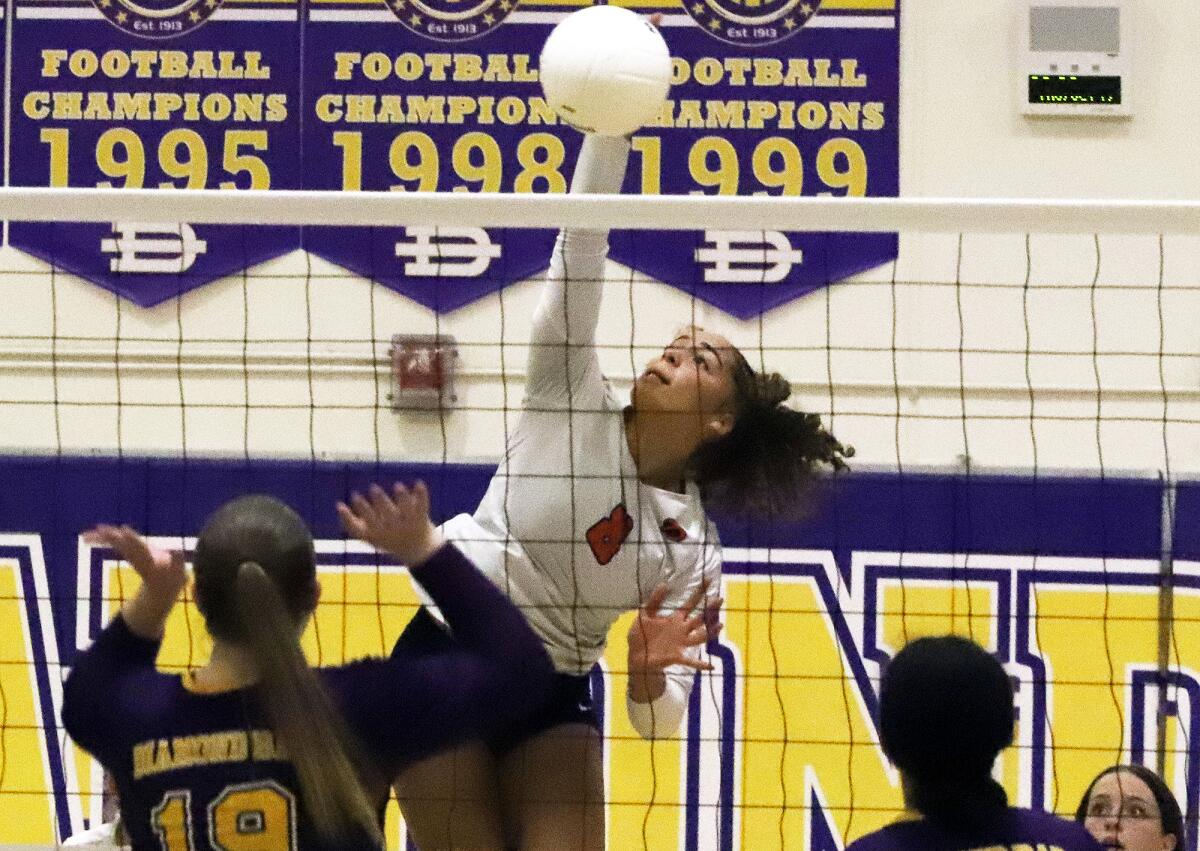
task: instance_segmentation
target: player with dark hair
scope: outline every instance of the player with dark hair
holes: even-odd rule
[[[682,331],[636,378],[629,403],[618,401],[601,371],[594,343],[604,284],[609,235],[603,230],[568,229],[560,234],[533,323],[523,412],[507,438],[506,454],[475,514],[454,516],[442,528],[525,613],[548,649],[558,674],[551,698],[529,718],[487,741],[440,755],[405,772],[398,787],[407,822],[423,849],[458,847],[600,849],[604,844],[603,777],[598,726],[587,677],[603,653],[611,625],[622,612],[641,608],[629,639],[627,711],[633,725],[644,738],[673,735],[684,713],[696,669],[708,669],[698,650],[719,626],[706,630],[703,608],[714,617],[721,562],[720,543],[705,507],[715,503],[746,511],[791,513],[807,502],[814,477],[823,469],[841,469],[850,453],[822,427],[819,417],[783,406],[790,389],[780,375],[757,375],[742,354],[721,335],[692,326]],[[627,139],[586,135],[571,184],[572,193],[618,193],[621,188],[631,145]],[[420,612],[397,645],[434,652],[441,632],[434,615]]]
[[[900,770],[905,803],[912,815],[850,844],[846,851],[967,851],[971,849],[1037,848],[1046,851],[1096,851],[1098,846],[1081,826],[1044,812],[1009,807],[1005,790],[990,776],[997,755],[1012,743],[1015,718],[1011,681],[999,662],[975,643],[957,636],[916,639],[899,652],[884,671],[880,693],[879,730],[883,751]]]
[[[312,535],[297,513],[270,496],[246,496],[225,504],[209,519],[198,539],[194,556],[194,591],[214,646],[209,663],[180,677],[160,673],[154,668],[166,620],[188,580],[182,553],[154,550],[130,527],[99,526],[85,535],[88,542],[113,548],[142,577],[141,587],[74,666],[64,686],[63,723],[70,735],[115,775],[124,825],[134,849],[250,848],[357,849],[379,847],[388,784],[405,765],[466,737],[485,734],[493,724],[526,714],[545,692],[551,672],[547,655],[519,612],[430,524],[426,489],[419,483],[410,491],[398,483],[391,494],[373,486],[369,499],[359,495],[337,508],[347,532],[399,558],[446,615],[457,640],[436,657],[396,656],[313,670],[307,665],[298,640],[320,597]]]
[[[1146,767],[1135,765],[1114,765],[1100,772],[1083,795],[1076,813],[1076,820],[1086,828],[1097,841],[1107,848],[1119,848],[1125,851],[1175,851],[1185,846],[1184,819],[1178,802],[1164,780]]]

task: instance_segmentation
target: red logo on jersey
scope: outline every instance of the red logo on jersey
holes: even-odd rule
[[[587,530],[586,538],[595,558],[600,565],[605,565],[610,562],[633,529],[634,523],[623,504],[617,504],[608,516],[598,521]]]
[[[672,542],[679,543],[685,541],[688,537],[686,532],[675,519],[667,518],[661,525],[661,531],[665,538]]]

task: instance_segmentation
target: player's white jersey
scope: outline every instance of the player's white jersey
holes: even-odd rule
[[[602,654],[610,627],[620,613],[639,607],[660,582],[671,586],[666,609],[681,604],[707,575],[715,590],[720,578],[720,548],[715,527],[706,517],[694,483],[681,495],[639,483],[625,440],[622,410],[596,369],[590,369],[570,397],[571,409],[544,393],[528,396],[524,413],[509,438],[506,455],[475,514],[455,516],[442,528],[523,611],[544,641],[558,671],[585,674]]]
[[[560,672],[586,673],[602,654],[611,624],[621,613],[641,606],[660,582],[671,588],[664,609],[680,606],[705,578],[715,592],[720,584],[720,547],[715,526],[705,515],[697,487],[690,483],[682,494],[640,484],[626,441],[622,407],[601,373],[594,346],[607,254],[607,233],[574,230],[560,235],[533,326],[524,408],[507,441],[505,457],[474,515],[460,515],[444,523],[443,530],[526,614]],[[625,140],[589,137],[581,154],[572,191],[619,191],[628,149]],[[643,735],[672,732],[682,714],[693,672],[680,665],[669,671],[668,693],[651,705],[630,705],[631,719]]]

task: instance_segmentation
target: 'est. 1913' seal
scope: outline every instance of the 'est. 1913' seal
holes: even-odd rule
[[[462,41],[476,38],[490,32],[502,23],[517,6],[519,0],[385,0],[388,6],[405,27],[417,34],[438,41]]]
[[[107,20],[124,31],[139,37],[155,39],[173,38],[191,31],[205,23],[221,5],[222,0],[91,0],[96,7]]]
[[[798,32],[817,12],[822,0],[683,0],[684,9],[711,36],[726,42],[743,46],[763,45],[784,40]]]

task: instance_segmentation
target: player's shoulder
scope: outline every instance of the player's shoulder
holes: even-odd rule
[[[846,851],[910,851],[922,847],[923,837],[927,830],[927,824],[918,818],[905,817],[856,840],[848,845]]]
[[[1099,847],[1095,841],[1080,824],[1044,811],[1013,807],[1010,811],[1010,818],[1018,825],[1020,837],[1026,841],[1060,848],[1064,851],[1091,851]]]
[[[163,673],[150,668],[137,668],[123,673],[99,692],[90,696],[86,710],[73,713],[67,730],[72,737],[99,758],[123,758],[129,747],[140,741],[174,735],[175,731],[190,723],[198,715],[194,705],[197,699],[184,688],[180,676]]]
[[[183,706],[195,698],[186,688],[183,675],[162,672],[150,666],[127,670],[112,683],[107,693],[99,698],[109,704],[113,711],[108,715],[118,718],[127,719],[131,726],[158,721],[172,717],[183,710]]]
[[[1041,811],[1011,807],[998,822],[984,829],[972,831],[970,835],[948,833],[934,824],[918,817],[901,819],[850,844],[845,851],[925,851],[932,848],[979,848],[1033,846],[1060,851],[1095,851],[1100,847],[1080,825]]]
[[[322,666],[316,669],[317,675],[327,692],[336,700],[354,692],[360,687],[369,685],[385,674],[386,662],[382,657],[369,656],[352,660],[338,665]]]

